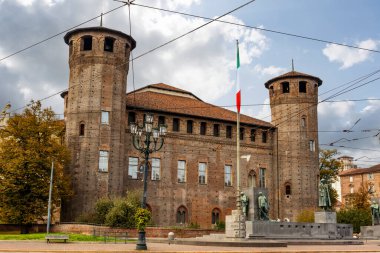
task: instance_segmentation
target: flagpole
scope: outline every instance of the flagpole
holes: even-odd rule
[[[237,92],[236,96],[237,112],[237,137],[236,135],[237,145],[236,149],[237,153],[236,157],[237,159],[236,163],[237,171],[237,185],[236,202],[237,210],[241,211],[240,190],[240,94],[239,73],[240,63],[239,48],[239,44],[238,40],[236,40],[237,52],[237,65],[236,78]]]

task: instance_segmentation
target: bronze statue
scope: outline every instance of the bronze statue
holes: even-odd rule
[[[249,201],[248,197],[243,193],[245,192],[241,192],[240,197],[242,209],[242,211],[245,217],[246,216],[247,218],[248,213],[248,209]]]
[[[258,202],[259,216],[259,220],[269,220],[268,211],[269,213],[269,206],[267,200],[265,196],[262,192],[259,192]]]
[[[371,205],[371,214],[372,212],[373,225],[379,225],[380,223],[380,216],[379,205],[375,202],[377,201],[373,201]]]
[[[329,185],[327,184],[325,179],[321,179],[319,186],[319,207],[323,208],[325,211],[329,209],[331,209],[331,201],[329,193]]]

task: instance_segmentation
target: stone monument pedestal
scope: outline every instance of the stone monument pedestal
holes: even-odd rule
[[[229,238],[245,238],[246,236],[246,225],[245,223],[246,219],[241,210],[232,210],[232,214],[227,216],[226,217],[226,237]]]
[[[321,212],[316,212],[314,213],[315,223],[337,223],[336,214],[336,212],[328,212],[323,211]]]

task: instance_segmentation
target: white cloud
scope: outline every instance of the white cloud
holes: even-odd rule
[[[213,23],[150,54],[135,63],[135,80],[138,85],[145,85],[153,83],[162,82],[188,90],[210,103],[226,94],[234,87],[236,64],[236,38],[240,41],[239,45],[241,65],[250,64],[254,58],[260,57],[263,52],[268,49],[268,39],[260,32],[254,30],[217,23]],[[190,19],[182,16],[153,11],[134,13],[134,23],[138,23],[141,28],[135,36],[138,47],[134,53],[135,56],[170,40],[207,22],[201,19]],[[234,16],[227,16],[223,19],[233,22],[244,23]],[[132,90],[129,84],[128,91]]]
[[[268,98],[266,98],[263,103],[264,104],[261,108],[257,116],[255,116],[259,119],[269,122],[271,122],[271,114],[270,103],[270,99]]]
[[[375,112],[379,110],[380,110],[380,101],[376,100],[369,100],[368,103],[368,105],[364,107],[361,111],[361,113],[366,114]]]
[[[333,44],[328,44],[323,50],[323,54],[328,58],[330,62],[336,62],[342,64],[340,69],[345,69],[351,67],[356,64],[363,62],[369,59],[370,55],[370,52],[365,50],[355,49],[337,45]],[[359,47],[374,50],[376,50],[380,42],[370,39],[359,42],[359,43],[355,44]]]
[[[330,103],[326,102],[318,104],[318,113],[322,116],[328,116],[332,118],[338,119],[339,118],[345,118],[351,114],[355,106],[355,103],[351,101],[346,101],[348,102]]]
[[[277,67],[272,65],[267,67],[263,67],[259,64],[258,64],[254,66],[254,71],[260,74],[260,75],[267,76],[277,76],[282,74],[286,72],[286,70],[285,68]]]

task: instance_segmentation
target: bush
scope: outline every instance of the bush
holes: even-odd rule
[[[126,201],[128,204],[137,208],[140,207],[141,203],[142,195],[142,191],[140,190],[133,190],[131,191],[127,191],[126,194]]]
[[[225,230],[225,222],[221,221],[217,221],[219,222],[216,222],[215,227],[216,230]]]
[[[193,229],[199,229],[200,227],[200,225],[196,222],[190,222],[190,224],[186,227]]]
[[[301,222],[314,223],[314,216],[315,210],[313,209],[303,209],[305,210],[301,210],[301,212],[297,215],[296,220],[296,222]]]
[[[114,201],[114,205],[111,210],[107,213],[106,217],[105,222],[106,225],[112,227],[117,227],[132,228],[136,227],[135,213],[137,208],[128,204],[126,200],[122,199],[117,199]]]
[[[95,209],[95,221],[93,221],[97,224],[105,224],[107,213],[113,208],[114,204],[112,200],[111,199],[103,198],[104,199],[100,199],[96,202]]]
[[[367,226],[372,224],[372,221],[371,210],[369,209],[345,208],[337,212],[337,221],[338,223],[351,224],[353,225],[353,232],[355,233],[359,233],[360,231],[360,226]]]

